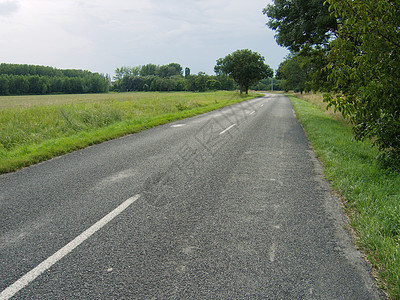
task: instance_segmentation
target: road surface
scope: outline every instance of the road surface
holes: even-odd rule
[[[383,297],[370,273],[369,268],[353,245],[350,237],[344,228],[346,224],[337,199],[331,195],[328,183],[323,178],[321,166],[314,154],[286,96],[268,94],[262,97],[216,111],[87,148],[16,172],[0,176],[0,299],[145,299],[216,299],[253,298],[286,299],[375,299]]]

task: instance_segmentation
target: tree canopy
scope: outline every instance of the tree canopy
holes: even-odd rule
[[[226,76],[211,76],[201,72],[197,74],[190,74],[190,68],[186,67],[183,76],[183,69],[181,65],[177,63],[172,63],[160,66],[151,63],[142,66],[132,67],[126,67],[117,68],[115,72],[117,74],[114,78],[113,89],[117,91],[192,91],[201,92],[213,90],[233,90],[235,87],[234,81]]]
[[[175,76],[180,76],[184,73],[181,65],[177,63],[171,63],[167,65],[156,65],[150,63],[142,66],[130,67],[124,66],[115,70],[115,74],[114,79],[116,80],[120,80],[124,77],[131,76],[157,76],[165,78]]]
[[[308,47],[318,45],[328,45],[333,32],[337,31],[337,18],[330,13],[328,5],[324,5],[325,0],[275,0],[264,9],[263,13],[268,16],[269,20],[267,24],[270,28],[276,31],[275,37],[278,44],[289,49],[290,51],[297,52]]]
[[[98,93],[107,92],[109,87],[109,80],[108,76],[84,70],[66,69],[57,69],[52,67],[44,66],[20,64],[10,64],[2,63],[0,66],[0,95],[13,95],[36,94],[63,93]]]
[[[279,65],[276,76],[277,78],[283,80],[282,86],[286,91],[293,90],[296,92],[300,92],[302,93],[305,89],[307,77],[307,74],[304,69],[305,65],[303,61],[305,59],[298,55],[291,54]]]
[[[400,19],[400,0],[329,0],[332,12],[343,21],[340,25],[337,37],[331,44],[329,55],[331,74],[329,78],[335,85],[334,93],[325,97],[326,101],[338,110],[354,124],[354,131],[357,139],[371,138],[382,149],[390,150],[400,157]]]
[[[217,63],[214,69],[217,74],[223,74],[230,75],[240,87],[240,93],[242,93],[244,89],[247,95],[249,86],[265,78],[273,76],[273,70],[269,66],[264,63],[264,57],[259,54],[248,49],[244,49],[240,50],[237,50],[231,54],[217,60]]]
[[[301,70],[296,69],[296,73],[303,72],[305,90],[318,90],[327,91],[330,87],[327,78],[329,72],[326,68],[328,62],[326,57],[329,50],[331,40],[334,38],[337,31],[339,18],[331,14],[328,3],[324,0],[273,0],[273,4],[269,4],[262,12],[268,16],[267,26],[276,31],[275,38],[278,44],[289,49],[292,55],[286,59],[300,61],[301,59]],[[298,83],[293,86],[291,82],[293,78],[286,80],[286,88],[299,89]],[[288,68],[298,62],[286,62]],[[290,74],[285,75],[290,77]]]

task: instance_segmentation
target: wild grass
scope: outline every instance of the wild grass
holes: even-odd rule
[[[317,92],[313,93],[292,93],[291,95],[303,100],[304,100],[314,105],[324,112],[329,115],[332,119],[340,121],[343,125],[348,125],[348,122],[344,119],[342,115],[339,111],[335,111],[333,107],[331,107],[327,109],[327,103],[323,102],[323,93]]]
[[[369,142],[356,142],[353,138],[351,128],[327,112],[318,105],[290,96],[299,120],[302,124],[317,155],[323,163],[327,179],[331,181],[332,188],[343,197],[345,210],[350,220],[350,224],[355,232],[357,244],[366,255],[368,260],[372,264],[381,287],[385,289],[393,299],[400,299],[400,175],[397,171],[384,169],[376,158],[379,153]]]
[[[173,93],[120,93],[81,95],[57,95],[0,97],[0,174],[18,169],[44,160],[98,143],[159,125],[216,109],[248,99],[256,97],[257,93],[242,97],[236,92],[222,92],[198,93],[177,92]]]

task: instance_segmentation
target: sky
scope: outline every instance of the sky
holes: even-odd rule
[[[0,63],[45,65],[61,69],[82,69],[100,73],[113,75],[116,68],[124,66],[138,66],[150,63],[161,65],[175,62],[190,68],[193,75],[201,71],[213,75],[216,60],[239,49],[249,49],[257,52],[265,57],[265,63],[275,70],[288,54],[287,50],[277,45],[274,38],[275,33],[266,26],[267,18],[261,11],[273,0],[85,0],[0,0]]]

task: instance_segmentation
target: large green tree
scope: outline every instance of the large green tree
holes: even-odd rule
[[[293,55],[304,57],[302,70],[308,73],[303,75],[307,78],[306,86],[308,90],[321,90],[325,91],[330,88],[327,82],[327,77],[328,73],[326,67],[328,63],[326,57],[329,50],[330,41],[334,38],[337,32],[338,22],[338,18],[329,12],[329,6],[325,0],[274,0],[273,4],[269,4],[263,11],[269,18],[267,25],[272,29],[276,31],[275,37],[278,44],[289,49]],[[306,67],[305,63],[309,64]]]
[[[276,39],[277,43],[293,52],[297,52],[307,47],[318,45],[327,45],[333,33],[337,28],[337,18],[329,13],[328,5],[324,5],[325,0],[275,0],[264,9],[263,13],[269,17],[268,26],[272,29],[276,31]]]
[[[217,60],[217,63],[214,69],[217,74],[223,74],[230,75],[240,87],[240,93],[242,93],[244,89],[247,95],[248,93],[249,86],[265,78],[273,76],[273,70],[269,66],[264,63],[264,57],[259,54],[248,49],[244,49],[240,50],[237,50],[231,54]]]
[[[338,36],[332,43],[329,55],[331,72],[330,78],[336,87],[337,96],[329,95],[324,99],[338,110],[354,124],[354,131],[357,139],[371,138],[383,150],[390,150],[400,156],[400,18],[400,0],[329,0],[333,13],[344,21],[339,28]]]

